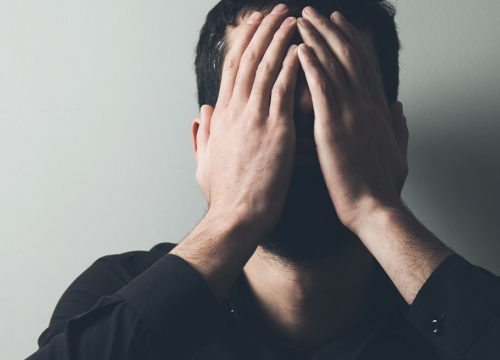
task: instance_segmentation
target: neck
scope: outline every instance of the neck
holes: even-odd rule
[[[375,260],[359,241],[353,241],[353,245],[342,252],[324,259],[300,263],[290,263],[267,252],[259,247],[243,269],[248,285],[248,293],[245,300],[245,312],[252,315],[249,320],[259,329],[266,329],[272,339],[292,346],[313,350],[333,340],[343,332],[347,330],[364,316],[369,309],[371,299]]]

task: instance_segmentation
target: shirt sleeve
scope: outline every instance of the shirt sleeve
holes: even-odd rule
[[[471,264],[457,254],[453,254],[443,261],[428,279],[417,295],[409,310],[407,318],[434,346],[439,353],[443,354],[443,358],[452,360],[456,359],[467,360],[477,359],[486,360],[500,359],[500,278],[482,268]]]
[[[180,359],[188,357],[193,351],[211,340],[220,330],[219,304],[207,282],[190,264],[176,255],[166,254],[145,271],[130,281],[125,281],[117,269],[117,264],[106,260],[99,260],[77,278],[65,292],[58,303],[49,327],[39,338],[39,350],[28,358],[29,360],[110,359],[130,360],[137,359]]]

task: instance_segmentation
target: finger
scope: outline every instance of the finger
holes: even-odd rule
[[[235,83],[233,94],[241,100],[248,100],[254,81],[256,71],[268,47],[271,42],[276,31],[280,25],[288,11],[287,7],[283,4],[278,4],[262,21],[245,51],[242,56]]]
[[[295,98],[296,86],[299,63],[297,48],[297,45],[292,45],[289,49],[289,51],[283,62],[283,66],[273,87],[272,92],[270,106],[270,117],[276,119],[284,119],[288,121],[293,125],[294,102]]]
[[[346,82],[345,76],[341,67],[337,60],[327,45],[322,37],[306,19],[299,18],[297,22],[299,26],[299,30],[304,43],[311,48],[331,81],[333,95],[336,100],[338,105],[341,106],[341,99],[344,98],[350,94],[350,90]]]
[[[329,82],[326,79],[326,75],[322,69],[316,57],[312,51],[306,44],[300,44],[298,53],[300,62],[305,74],[306,79],[311,95],[315,117],[315,127],[318,121],[329,121],[332,117],[333,113],[337,113],[335,102],[332,97],[332,93]]]
[[[214,109],[211,105],[203,105],[200,110],[200,125],[197,134],[197,143],[198,151],[204,153],[207,146],[210,134],[211,124],[211,120]]]
[[[282,24],[280,28],[275,34],[262,60],[257,69],[256,77],[252,89],[249,101],[253,106],[254,109],[260,113],[269,113],[271,92],[274,84],[282,67],[284,58],[285,58],[288,46],[296,30],[296,19],[293,17],[288,17]]]
[[[346,19],[339,11],[335,11],[331,16],[331,19],[342,32],[348,41],[355,46],[361,59],[365,76],[368,83],[368,87],[373,100],[378,101],[382,101],[387,105],[387,101],[385,95],[385,91],[378,59],[371,37],[368,33],[357,28]]]
[[[250,42],[263,18],[262,12],[255,12],[246,18],[244,23],[237,29],[232,37],[234,39],[228,52],[225,57],[222,71],[221,82],[217,103],[220,106],[226,106],[229,102],[233,93],[234,85],[238,70],[242,55]]]
[[[323,37],[333,53],[336,57],[341,65],[352,93],[360,99],[364,98],[369,95],[366,82],[359,57],[355,48],[344,36],[334,23],[320,14],[313,8],[309,6],[304,8],[303,15]]]

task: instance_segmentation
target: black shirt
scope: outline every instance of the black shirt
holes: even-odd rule
[[[470,359],[479,360],[500,359],[500,278],[485,270],[469,263],[457,254],[448,257],[434,272],[422,288],[411,306],[406,304],[385,274],[380,275],[380,293],[373,301],[372,310],[364,320],[329,344],[312,353],[270,342],[264,333],[252,326],[252,316],[237,308],[246,291],[246,281],[243,275],[236,281],[228,301],[219,304],[208,284],[196,270],[180,257],[168,253],[176,244],[160,243],[148,251],[137,251],[102,257],[79,276],[62,295],[54,311],[49,326],[39,337],[39,350],[28,359],[34,360],[105,359],[126,359],[255,360],[327,360],[396,360]]]

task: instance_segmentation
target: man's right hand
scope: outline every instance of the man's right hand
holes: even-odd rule
[[[293,113],[296,80],[299,63],[296,48],[288,47],[296,30],[296,19],[292,17],[283,20],[287,14],[286,6],[278,6],[262,20],[262,14],[257,12],[247,18],[231,34],[232,43],[224,63],[219,96],[215,109],[208,105],[202,106],[197,139],[197,179],[209,203],[209,212],[224,216],[228,214],[237,214],[244,221],[263,233],[272,229],[280,217],[288,189],[295,155],[295,132]]]
[[[261,237],[273,228],[281,215],[289,186],[295,154],[295,129],[293,119],[294,100],[299,63],[297,47],[288,47],[296,30],[296,20],[292,18],[286,22],[287,8],[275,9],[263,19],[259,12],[246,19],[231,34],[232,43],[225,59],[218,100],[215,109],[205,104],[201,109],[200,124],[196,134],[197,179],[209,203],[209,209],[206,215],[190,234],[170,252],[191,264],[207,281],[219,299],[223,299],[255,250]]]

